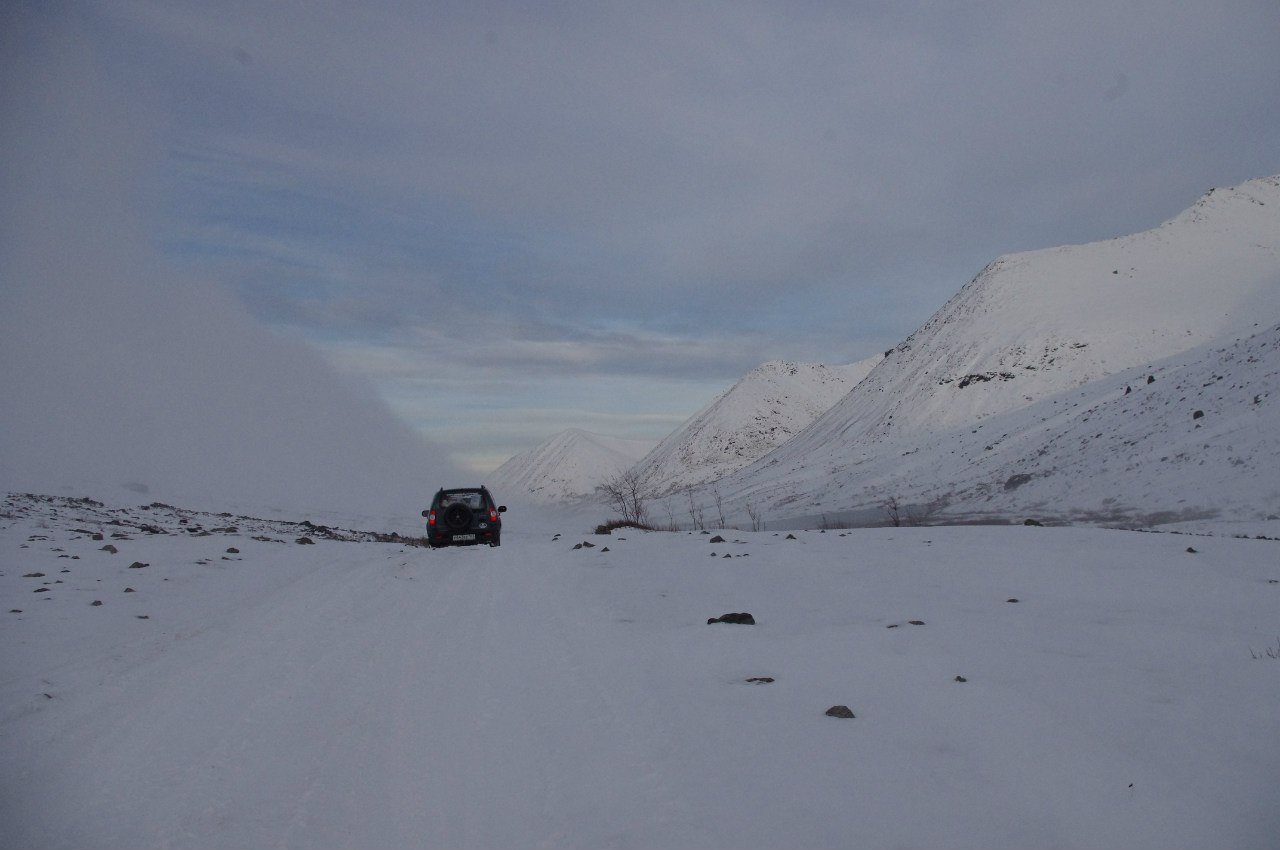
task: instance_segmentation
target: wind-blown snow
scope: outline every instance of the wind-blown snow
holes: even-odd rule
[[[574,428],[558,433],[534,448],[513,457],[488,476],[487,480],[503,498],[514,497],[527,499],[537,503],[555,503],[575,500],[592,494],[597,486],[629,468],[654,447],[651,441],[626,439],[597,434]]]
[[[122,511],[80,503],[9,498],[0,517],[0,640],[6,648],[0,673],[0,819],[11,847],[629,847],[1272,848],[1280,825],[1273,787],[1280,765],[1273,709],[1280,697],[1277,542],[1083,529],[945,528],[780,534],[621,534],[575,551],[575,527],[526,526],[510,511],[503,546],[433,551],[381,543],[294,543],[297,527],[156,508]],[[750,611],[757,625],[706,625],[707,617]],[[832,705],[848,705],[853,720],[824,716]]]
[[[385,527],[393,517],[415,516],[442,479],[453,478],[452,464],[393,417],[372,395],[342,381],[308,347],[270,333],[215,281],[191,282],[173,274],[143,233],[138,165],[148,152],[147,116],[131,111],[92,83],[99,71],[74,38],[48,49],[58,60],[11,82],[5,126],[6,167],[0,177],[0,415],[0,489],[166,501],[231,510],[339,511]]]

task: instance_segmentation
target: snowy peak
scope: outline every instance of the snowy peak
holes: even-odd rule
[[[1280,430],[1267,388],[1275,382],[1274,347],[1280,313],[1280,178],[1266,178],[1206,195],[1192,208],[1150,231],[1103,242],[1008,255],[994,261],[882,361],[857,387],[792,441],[720,485],[736,511],[749,506],[785,517],[821,517],[843,512],[858,522],[876,522],[884,499],[912,500],[953,515],[993,515],[1021,509],[1070,518],[1207,514],[1229,504],[1238,515],[1280,513],[1274,483],[1254,481],[1252,469],[1271,471],[1280,463]],[[1213,422],[1193,418],[1192,401],[1206,418],[1220,412]],[[1197,466],[1200,476],[1185,474],[1187,464]]]
[[[502,497],[525,497],[537,502],[549,503],[573,500],[591,494],[599,484],[632,466],[653,446],[653,442],[612,437],[571,428],[557,434],[532,449],[512,457],[487,478]]]
[[[1194,207],[1151,231],[1101,242],[1008,255],[994,261],[886,358],[857,389],[826,415],[792,448],[801,454],[836,440],[861,443],[893,435],[920,434],[967,425],[1137,365],[1169,357],[1224,336],[1248,334],[1256,321],[1280,316],[1280,178],[1265,178],[1204,196]]]
[[[882,357],[878,356],[858,363],[834,367],[821,364],[770,361],[754,369],[658,445],[640,464],[638,470],[656,494],[663,495],[715,480],[743,468],[786,442],[839,400],[863,378]]]

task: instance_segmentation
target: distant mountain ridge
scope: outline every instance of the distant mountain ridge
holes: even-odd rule
[[[774,361],[766,363],[751,371],[662,441],[635,468],[654,494],[665,495],[722,478],[758,460],[796,435],[839,400],[871,371],[882,355],[844,366]]]
[[[503,499],[516,496],[544,503],[569,501],[593,494],[597,485],[632,466],[653,446],[652,441],[634,440],[612,437],[572,428],[556,434],[537,446],[508,460],[485,479]]]

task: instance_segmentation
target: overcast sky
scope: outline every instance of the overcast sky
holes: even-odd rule
[[[21,20],[22,44],[7,40],[5,86],[25,84],[13,66],[57,68],[69,41],[87,53],[99,86],[136,115],[123,137],[104,140],[89,121],[72,149],[112,167],[111,145],[148,151],[130,194],[148,244],[179,274],[233,291],[259,321],[317,347],[344,373],[370,381],[398,415],[479,471],[571,425],[624,437],[660,438],[748,370],[770,358],[845,364],[887,349],[917,327],[1000,253],[1108,238],[1153,227],[1192,203],[1203,191],[1280,171],[1280,2],[1119,2],[488,2],[114,0],[7,4],[10,23]]]

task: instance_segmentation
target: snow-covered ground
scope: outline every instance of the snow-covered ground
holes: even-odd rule
[[[585,535],[582,525],[508,513],[503,547],[432,551],[392,542],[337,542],[317,529],[224,516],[11,497],[0,513],[0,754],[0,820],[10,847],[674,847],[1273,848],[1280,833],[1280,736],[1274,707],[1280,702],[1280,542],[1071,528],[970,527],[742,533]],[[728,612],[751,612],[755,626],[705,622]],[[833,705],[848,705],[854,719],[825,716]]]

